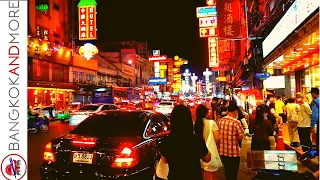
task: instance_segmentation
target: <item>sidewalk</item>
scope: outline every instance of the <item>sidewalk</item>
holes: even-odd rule
[[[302,149],[301,147],[295,148],[290,146],[290,142],[288,130],[287,124],[283,124],[282,127],[284,143],[285,143],[285,148],[288,150],[295,150],[297,153],[298,159],[303,153]],[[316,157],[316,158],[309,160],[307,160],[305,166],[307,166],[311,171],[315,171],[319,170],[319,157]]]

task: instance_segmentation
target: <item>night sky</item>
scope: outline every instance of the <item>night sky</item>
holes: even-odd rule
[[[133,40],[140,42],[147,41],[149,50],[156,49],[161,49],[161,54],[165,54],[169,57],[176,55],[189,60],[189,65],[186,67],[195,72],[199,76],[208,64],[207,41],[199,37],[198,21],[196,17],[196,6],[205,6],[205,0],[162,0],[158,1],[148,0],[96,0],[98,4],[97,7],[97,16],[98,42],[115,42]]]

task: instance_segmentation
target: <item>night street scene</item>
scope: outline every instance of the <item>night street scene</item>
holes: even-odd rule
[[[319,55],[319,0],[199,0],[195,1],[171,0],[156,1],[138,0],[127,1],[107,0],[29,0],[28,46],[28,180],[107,180],[111,179],[130,180],[279,180],[319,180],[319,98],[320,78]]]

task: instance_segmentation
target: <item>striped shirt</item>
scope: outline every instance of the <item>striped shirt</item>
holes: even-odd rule
[[[244,130],[241,125],[240,121],[236,119],[229,116],[224,116],[226,117],[221,118],[218,123],[218,126],[220,130],[221,142],[220,140],[219,151],[220,155],[224,156],[233,157],[241,157],[239,143],[239,139],[243,137],[244,133]]]

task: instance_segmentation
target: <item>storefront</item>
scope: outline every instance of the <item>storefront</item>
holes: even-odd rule
[[[54,105],[58,108],[64,107],[67,103],[72,102],[71,92],[77,89],[77,86],[72,83],[69,83],[69,65],[72,59],[72,51],[70,48],[61,46],[57,44],[52,44],[46,41],[28,36],[28,41],[28,104],[34,107],[40,105],[45,106]]]
[[[296,0],[266,38],[263,42],[263,54],[264,60],[263,67],[266,68],[269,73],[279,76],[285,76],[284,86],[285,88],[284,92],[289,92],[290,96],[294,96],[295,92],[301,92],[305,94],[310,91],[311,87],[320,87],[320,81],[319,77],[320,73],[319,66],[319,9],[320,1],[316,0]]]

